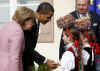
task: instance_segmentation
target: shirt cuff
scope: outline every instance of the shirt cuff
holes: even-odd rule
[[[43,63],[46,63],[48,59],[46,57]]]

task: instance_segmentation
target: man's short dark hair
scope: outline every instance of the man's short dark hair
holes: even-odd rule
[[[54,13],[54,9],[52,5],[50,3],[46,2],[43,2],[38,6],[37,11],[38,12],[44,14],[46,14],[50,12]]]

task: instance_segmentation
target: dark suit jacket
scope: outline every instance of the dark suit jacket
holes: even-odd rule
[[[32,65],[34,61],[39,64],[43,63],[45,59],[45,57],[41,55],[36,51],[33,49],[35,49],[38,37],[39,28],[37,27],[37,23],[35,22],[36,23],[32,28],[32,30],[28,31],[24,31],[25,41],[25,46],[23,58],[23,64],[28,65]]]
[[[94,12],[89,12],[90,16],[90,18],[92,25],[91,23],[92,26],[91,27],[95,34],[96,34],[97,40],[97,41],[99,44],[100,46],[100,17],[96,14],[92,13]],[[64,41],[62,39],[62,35],[61,38],[60,44],[59,55],[59,59],[61,59],[62,55],[64,52],[65,51],[63,47],[64,47]],[[78,13],[79,12],[75,11],[70,14],[76,19],[80,18],[78,17]]]

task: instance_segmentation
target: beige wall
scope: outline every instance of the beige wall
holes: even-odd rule
[[[67,14],[75,9],[75,0],[54,0],[54,6],[55,10],[54,19],[54,42],[52,43],[38,43],[37,46],[36,50],[40,52],[38,53],[40,53],[48,58],[49,58],[58,62],[59,60],[59,47],[61,34],[62,30],[58,28],[57,29],[56,21],[58,18],[63,16]],[[53,70],[55,71],[59,71],[59,69],[55,69],[57,70]]]

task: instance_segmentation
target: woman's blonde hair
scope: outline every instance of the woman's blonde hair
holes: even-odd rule
[[[12,19],[22,26],[24,26],[24,24],[25,20],[29,19],[33,19],[34,20],[35,19],[35,15],[33,10],[29,8],[25,7],[21,7],[17,9],[14,14],[12,18]]]

